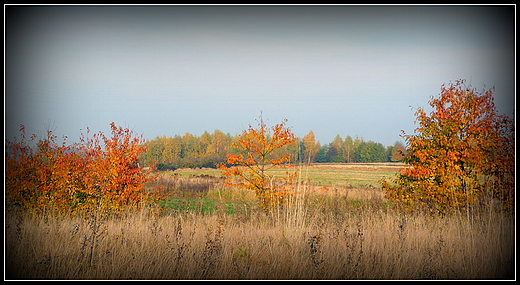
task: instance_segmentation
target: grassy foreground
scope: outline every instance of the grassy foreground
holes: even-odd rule
[[[435,218],[420,214],[405,216],[394,213],[361,208],[355,213],[334,215],[322,213],[318,210],[308,213],[307,218],[279,213],[269,217],[259,213],[232,215],[220,213],[210,215],[192,214],[159,216],[145,213],[130,215],[123,218],[95,222],[87,218],[64,219],[49,217],[8,216],[6,222],[6,279],[238,279],[514,279],[514,222],[510,217],[494,214],[467,220],[463,217]]]
[[[358,279],[369,280],[448,279],[452,280],[515,279],[515,223],[514,216],[493,211],[455,214],[443,217],[420,213],[403,214],[394,210],[377,187],[361,188],[330,181],[325,191],[315,185],[306,185],[286,208],[275,211],[268,215],[258,210],[254,194],[245,191],[223,187],[219,178],[204,176],[185,175],[165,175],[157,182],[171,195],[164,201],[162,210],[148,209],[140,213],[131,213],[115,218],[107,218],[101,213],[71,218],[62,218],[50,215],[38,217],[8,209],[5,218],[5,279],[122,280],[189,280],[208,279],[231,280]],[[329,175],[317,171],[313,177]]]

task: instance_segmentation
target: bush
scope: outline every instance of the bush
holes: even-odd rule
[[[79,143],[68,145],[64,142],[60,146],[56,141],[56,136],[49,131],[46,138],[38,141],[34,148],[35,134],[26,142],[24,129],[21,125],[21,140],[6,141],[6,201],[7,205],[15,204],[38,213],[52,210],[60,214],[76,214],[90,211],[119,212],[126,209],[133,208],[138,209],[154,195],[144,192],[144,184],[151,181],[151,176],[138,165],[138,155],[144,150],[141,137],[135,137],[129,129],[117,128],[113,122],[111,126],[112,134],[110,138],[104,136],[102,132],[95,134],[91,139],[82,135]]]

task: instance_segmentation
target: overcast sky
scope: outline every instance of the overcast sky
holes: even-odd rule
[[[174,136],[189,132],[198,136],[207,131],[211,133],[216,129],[234,135],[243,130],[262,114],[268,125],[280,123],[285,117],[297,136],[302,137],[312,129],[321,144],[330,143],[336,135],[357,137],[390,145],[399,140],[400,129],[413,134],[416,107],[427,107],[431,96],[438,96],[441,86],[462,78],[480,91],[495,86],[495,102],[499,112],[513,116],[515,88],[515,6],[509,6],[179,6],[5,6],[5,137],[11,138],[17,135],[20,124],[24,124],[28,133],[43,134],[50,128],[59,136],[67,135],[71,141],[80,137],[80,128],[109,133],[110,122],[129,128],[151,140],[159,135]]]

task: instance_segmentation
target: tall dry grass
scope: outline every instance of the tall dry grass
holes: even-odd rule
[[[142,280],[169,279],[231,279],[235,280],[268,279],[462,279],[511,279],[515,277],[515,225],[513,216],[493,212],[483,213],[469,219],[464,215],[454,215],[441,218],[419,213],[405,215],[375,204],[355,207],[325,202],[318,207],[305,206],[301,200],[294,203],[292,207],[266,215],[260,211],[243,214],[226,214],[219,212],[209,215],[187,213],[180,215],[158,215],[152,212],[145,212],[107,219],[93,216],[69,218],[61,218],[50,216],[38,217],[16,212],[6,212],[5,227],[5,267],[7,279],[138,279]]]

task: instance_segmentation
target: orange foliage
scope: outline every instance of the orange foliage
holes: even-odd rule
[[[286,202],[288,196],[294,194],[291,190],[297,174],[287,171],[285,177],[276,177],[269,175],[268,170],[277,167],[284,167],[289,168],[290,155],[284,154],[280,154],[279,150],[283,147],[295,143],[294,135],[289,128],[285,126],[287,120],[270,128],[269,129],[260,117],[257,130],[251,126],[231,145],[239,152],[227,155],[227,165],[222,165],[218,168],[224,170],[224,175],[227,176],[226,181],[227,186],[239,187],[254,190],[260,202],[260,207],[267,212],[275,206],[279,205]]]
[[[419,126],[415,131],[416,135],[404,136],[408,145],[408,154],[405,160],[411,167],[402,170],[399,176],[392,183],[381,181],[387,198],[407,208],[422,206],[444,213],[450,208],[465,208],[478,204],[486,206],[493,200],[500,201],[504,208],[512,209],[514,202],[514,122],[506,116],[498,115],[493,102],[492,89],[480,94],[473,89],[464,87],[464,81],[462,80],[451,86],[442,86],[439,98],[432,98],[429,103],[433,110],[429,115],[420,107],[416,113]]]
[[[117,126],[111,122],[111,129],[112,137],[108,138],[101,132],[94,134],[92,138],[88,137],[90,132],[87,128],[87,137],[83,134],[79,143],[66,145],[66,137],[61,145],[56,143],[56,136],[49,131],[46,138],[36,142],[36,147],[31,147],[37,137],[33,135],[28,142],[25,138],[24,126],[21,127],[21,140],[6,141],[6,203],[19,205],[38,213],[51,210],[61,214],[67,214],[72,215],[89,211],[119,212],[132,208],[139,209],[143,203],[151,199],[153,195],[144,191],[144,184],[154,179],[138,165],[137,156],[145,150],[142,145],[143,141],[141,137],[134,137],[132,131]]]

